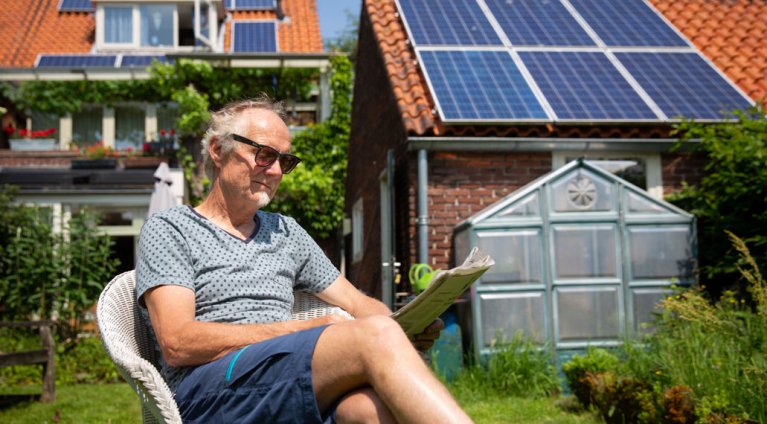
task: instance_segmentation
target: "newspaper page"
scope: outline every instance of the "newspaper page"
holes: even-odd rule
[[[460,295],[475,281],[495,263],[489,255],[474,247],[462,265],[448,270],[438,270],[427,288],[414,299],[396,312],[391,315],[401,326],[409,337],[421,332],[447,309],[453,302]]]

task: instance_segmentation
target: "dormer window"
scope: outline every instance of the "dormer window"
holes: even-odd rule
[[[174,18],[175,6],[167,4],[140,5],[140,23],[141,45],[143,47],[174,46]]]
[[[133,44],[133,8],[129,6],[112,6],[104,8],[104,44]]]
[[[97,49],[103,50],[148,49],[158,49],[165,50],[181,48],[193,48],[202,44],[196,38],[194,32],[195,13],[193,1],[169,3],[143,1],[132,3],[112,0],[97,2],[96,13],[96,31]],[[200,5],[200,35],[206,38],[216,37],[215,27],[218,23],[216,8]]]

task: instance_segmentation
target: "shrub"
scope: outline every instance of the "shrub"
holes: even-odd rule
[[[584,405],[594,405],[608,421],[614,418],[628,422],[665,422],[736,423],[751,420],[767,423],[767,340],[767,286],[757,265],[742,240],[730,235],[735,249],[741,253],[743,265],[738,266],[749,286],[753,305],[733,292],[727,292],[716,302],[709,302],[702,287],[679,292],[663,301],[663,310],[654,323],[655,333],[637,342],[626,342],[617,352],[617,356],[593,350],[583,357],[577,356],[563,367],[571,388]],[[636,401],[623,395],[636,390]]]
[[[586,407],[592,406],[592,386],[588,380],[587,373],[595,374],[616,369],[619,361],[616,356],[604,349],[590,347],[584,355],[575,355],[566,363],[562,365],[562,370],[565,375],[568,386],[579,401]]]

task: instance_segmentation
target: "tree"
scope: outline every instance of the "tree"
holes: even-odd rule
[[[741,259],[730,243],[725,230],[731,231],[751,246],[753,256],[763,270],[767,265],[767,121],[763,107],[756,107],[746,111],[735,111],[737,122],[713,124],[702,124],[687,120],[682,122],[676,130],[681,136],[681,142],[699,139],[699,143],[689,143],[693,148],[705,153],[709,160],[705,167],[705,174],[698,186],[685,186],[681,192],[670,197],[671,201],[694,214],[698,219],[698,252],[702,281],[718,291],[739,280],[740,274],[736,267]]]
[[[348,54],[352,63],[354,63],[356,59],[359,27],[359,15],[348,10],[346,10],[346,25],[339,34],[334,37],[325,40],[324,45],[325,49],[330,52],[340,52]]]
[[[332,73],[330,79],[331,90],[333,94],[331,114],[328,120],[314,125],[293,137],[291,150],[306,161],[282,181],[279,191],[270,208],[295,218],[313,237],[320,238],[328,237],[341,225],[344,215],[344,200],[348,144],[351,124],[352,66],[348,58],[342,54],[331,58]]]

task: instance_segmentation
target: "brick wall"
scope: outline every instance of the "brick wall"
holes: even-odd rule
[[[706,163],[706,156],[702,154],[690,153],[667,153],[661,155],[661,161],[664,195],[668,195],[681,189],[683,181],[691,185],[699,183],[704,173],[704,167]]]
[[[374,297],[381,298],[381,265],[380,200],[379,177],[387,165],[387,150],[397,148],[403,151],[406,134],[400,116],[400,112],[393,94],[379,47],[373,33],[369,17],[364,7],[360,20],[360,30],[352,112],[352,123],[349,148],[349,160],[346,187],[346,216],[352,217],[352,207],[358,199],[363,198],[363,258],[357,262],[352,262],[352,252],[351,237],[345,238],[346,248],[347,277],[358,288]]]
[[[78,152],[62,151],[42,151],[38,152],[32,151],[20,151],[0,150],[0,168],[4,167],[11,168],[70,168],[71,159],[79,156]]]
[[[551,170],[551,154],[546,152],[535,153],[463,152],[432,152],[429,156],[428,194],[429,242],[429,255],[432,267],[444,269],[454,265],[453,250],[453,232],[455,225],[481,211],[502,198]],[[417,236],[418,230],[415,221],[417,210],[417,161],[414,152],[409,167],[411,185],[408,190],[409,196],[409,256],[417,261]]]

